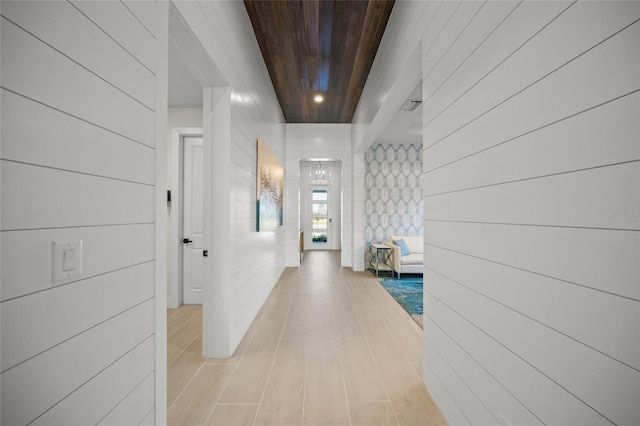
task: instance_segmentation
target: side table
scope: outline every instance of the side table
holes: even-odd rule
[[[380,271],[388,271],[393,273],[393,269],[392,264],[393,260],[392,255],[392,248],[388,245],[380,243],[372,243],[370,250],[370,267],[376,271],[376,276],[377,278]]]

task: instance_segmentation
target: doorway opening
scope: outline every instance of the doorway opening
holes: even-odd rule
[[[168,268],[167,308],[177,308],[184,304],[202,304],[200,294],[200,302],[191,295],[190,288],[184,284],[195,280],[201,284],[189,286],[202,289],[201,269],[195,262],[202,261],[201,257],[196,256],[192,249],[201,247],[202,231],[203,210],[202,203],[202,173],[204,166],[199,144],[203,139],[203,127],[172,127],[168,153],[169,173],[168,183],[171,193],[168,208],[169,223],[168,236],[169,247],[168,252]],[[169,108],[170,123],[181,123],[185,115],[185,110]],[[191,123],[201,123],[202,109],[192,108],[191,114]],[[200,234],[200,238],[196,240],[197,247],[193,242],[192,234]],[[185,210],[190,219],[185,222]],[[194,144],[198,146],[194,157]],[[185,174],[191,175],[185,180]],[[194,215],[194,210],[200,211]],[[185,268],[185,263],[190,268]]]
[[[330,212],[329,203],[329,189],[311,189],[311,214],[312,242],[313,248],[325,248],[330,247],[329,234],[329,228],[332,220],[329,213]]]
[[[217,353],[226,353],[228,324],[218,318],[225,309],[225,300],[218,295],[223,291],[222,285],[225,281],[211,280],[211,259],[205,249],[212,245],[212,236],[217,234],[211,223],[225,222],[216,219],[222,209],[216,208],[211,201],[213,184],[212,167],[214,156],[213,140],[228,140],[231,105],[228,83],[181,14],[182,5],[170,2],[169,9],[168,71],[168,114],[169,140],[167,156],[168,168],[168,190],[172,192],[167,205],[169,219],[167,277],[167,308],[177,308],[185,304],[202,304],[202,334],[201,345],[204,356],[214,356],[218,347],[222,348]],[[168,335],[170,345],[181,338],[178,330]]]
[[[299,218],[304,250],[342,250],[342,164],[341,160],[321,159],[300,160],[300,181]]]

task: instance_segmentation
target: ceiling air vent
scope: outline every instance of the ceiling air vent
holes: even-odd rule
[[[412,99],[410,99],[405,102],[405,104],[401,107],[401,111],[413,111],[417,109],[423,102],[422,100]]]

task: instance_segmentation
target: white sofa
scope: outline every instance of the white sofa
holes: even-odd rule
[[[423,236],[391,236],[389,240],[385,243],[393,248],[393,268],[399,279],[402,273],[407,273],[422,274],[424,265],[423,258]],[[401,248],[392,241],[404,240],[410,252],[411,253],[401,257]]]

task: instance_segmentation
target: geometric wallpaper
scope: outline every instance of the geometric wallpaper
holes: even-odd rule
[[[422,145],[373,145],[365,154],[365,201],[364,205],[365,219],[365,242],[367,248],[371,242],[379,242],[386,241],[392,235],[423,236],[422,163]]]

